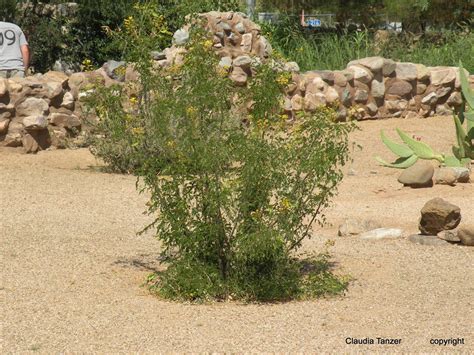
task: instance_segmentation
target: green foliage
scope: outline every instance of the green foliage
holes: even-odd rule
[[[313,70],[318,69],[337,70],[344,69],[349,61],[370,56],[381,56],[404,62],[422,63],[429,66],[457,66],[460,56],[465,58],[464,66],[470,71],[474,71],[474,57],[470,56],[466,58],[465,53],[469,53],[474,46],[474,35],[467,26],[456,30],[446,30],[439,32],[428,32],[422,35],[415,35],[407,33],[390,35],[390,40],[385,43],[378,43],[374,38],[374,32],[367,30],[356,32],[343,31],[339,33],[333,32],[311,32],[303,29],[295,18],[282,16],[277,24],[262,24],[264,34],[269,38],[273,47],[289,60],[297,62],[302,70]]]
[[[152,68],[152,63],[145,49],[135,65],[139,73],[139,82],[126,86],[96,89],[90,100],[99,118],[92,139],[93,153],[122,170],[124,166],[140,178],[142,190],[149,193],[148,213],[157,217],[145,230],[154,229],[163,249],[161,253],[169,268],[157,275],[155,290],[166,298],[193,300],[237,298],[247,300],[284,300],[303,296],[306,289],[316,296],[319,283],[332,290],[337,278],[325,283],[328,272],[313,278],[302,274],[300,264],[293,254],[311,234],[312,226],[325,222],[323,211],[329,204],[343,175],[340,169],[348,159],[348,133],[355,127],[350,123],[336,123],[336,113],[329,109],[321,109],[314,114],[302,114],[294,125],[289,124],[286,116],[280,114],[283,88],[290,74],[278,72],[268,64],[259,64],[248,88],[239,88],[230,81],[227,69],[218,67],[219,58],[212,50],[212,41],[200,26],[193,26],[182,64],[159,69]],[[340,291],[346,284],[340,281]],[[121,156],[115,155],[122,147]]]

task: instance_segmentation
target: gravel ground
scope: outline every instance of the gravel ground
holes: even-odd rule
[[[2,277],[0,287],[2,305],[1,336],[2,353],[131,353],[184,352],[271,352],[347,353],[351,352],[474,353],[474,275],[473,270],[474,248],[455,246],[435,247],[416,245],[404,239],[388,241],[370,241],[336,237],[337,227],[346,217],[363,217],[376,219],[385,226],[403,228],[407,235],[416,232],[420,209],[426,201],[434,197],[442,197],[461,207],[463,219],[474,219],[474,184],[443,186],[415,190],[403,188],[396,181],[397,171],[379,167],[373,159],[373,154],[390,155],[380,142],[378,132],[383,127],[392,138],[396,127],[400,127],[412,134],[417,134],[441,151],[449,151],[449,143],[454,140],[453,125],[450,118],[435,118],[427,120],[392,120],[362,123],[352,137],[363,149],[354,151],[353,174],[346,176],[333,207],[327,213],[329,226],[314,230],[314,238],[306,242],[304,249],[310,251],[321,250],[328,239],[336,241],[331,249],[338,273],[351,275],[354,279],[344,297],[281,304],[249,305],[226,303],[203,305],[180,304],[162,301],[152,296],[141,286],[147,274],[157,268],[158,242],[149,235],[136,236],[136,232],[151,219],[143,214],[146,196],[136,194],[134,177],[101,173],[95,168],[98,164],[87,150],[45,151],[34,156],[21,154],[20,150],[0,148],[1,244]],[[429,344],[432,338],[464,338],[465,344],[442,346]],[[375,345],[346,345],[346,338],[368,338],[375,339]],[[401,339],[401,344],[378,345],[376,337]]]

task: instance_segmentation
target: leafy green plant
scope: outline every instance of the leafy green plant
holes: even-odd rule
[[[182,63],[163,68],[154,68],[146,50],[137,58],[138,81],[129,86],[99,87],[89,99],[99,118],[92,136],[92,152],[110,164],[116,163],[115,150],[122,150],[118,162],[133,161],[131,172],[139,177],[140,190],[149,193],[148,213],[156,218],[145,230],[153,229],[162,246],[162,257],[168,268],[152,278],[154,290],[163,297],[182,300],[196,300],[236,298],[246,300],[283,300],[342,291],[347,284],[330,273],[328,268],[316,270],[309,275],[302,273],[302,263],[294,254],[312,233],[312,226],[325,223],[324,210],[330,203],[343,176],[341,169],[348,159],[348,134],[355,126],[351,123],[337,123],[334,110],[323,108],[312,114],[301,114],[295,124],[289,124],[287,116],[281,114],[281,101],[288,73],[280,73],[267,64],[257,64],[247,89],[232,84],[227,70],[218,66],[219,58],[212,48],[212,40],[202,27],[195,25],[190,29],[190,38]],[[136,38],[134,44],[143,43]]]
[[[462,63],[460,63],[459,68],[463,100],[463,104],[459,113],[453,115],[456,131],[457,146],[453,146],[452,149],[454,156],[448,156],[436,152],[429,146],[426,143],[415,140],[399,129],[397,131],[405,146],[392,141],[386,137],[383,131],[381,131],[381,138],[383,143],[395,154],[400,157],[395,162],[389,163],[377,156],[376,160],[384,166],[403,169],[412,166],[419,159],[436,160],[447,166],[459,167],[468,165],[474,158],[474,95],[470,88],[468,80],[463,68]],[[462,126],[465,120],[467,129]]]

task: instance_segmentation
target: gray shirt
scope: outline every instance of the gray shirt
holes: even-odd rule
[[[23,59],[20,47],[28,44],[24,34],[20,28],[14,24],[0,21],[0,70],[24,70],[24,66]]]

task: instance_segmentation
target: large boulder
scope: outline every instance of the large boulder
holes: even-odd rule
[[[434,198],[425,204],[421,211],[421,218],[419,224],[419,229],[422,235],[435,235],[444,230],[450,230],[455,228],[459,225],[461,218],[460,208],[440,198]]]
[[[32,116],[41,116],[46,115],[49,110],[48,102],[43,99],[34,97],[28,97],[16,106],[16,115],[21,117]]]

